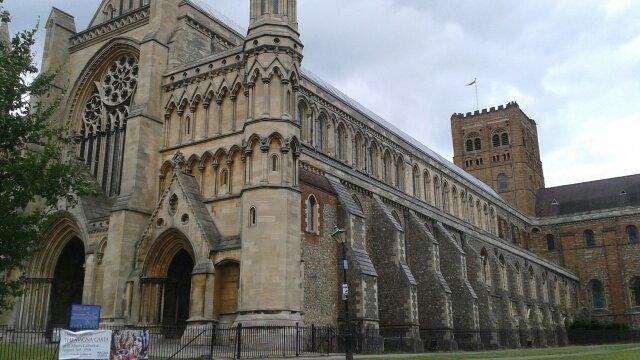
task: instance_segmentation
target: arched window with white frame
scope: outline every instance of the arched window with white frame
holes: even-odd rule
[[[319,212],[318,208],[319,208],[317,200],[314,195],[310,195],[307,199],[306,206],[306,211],[305,215],[306,221],[306,230],[308,233],[319,234]]]

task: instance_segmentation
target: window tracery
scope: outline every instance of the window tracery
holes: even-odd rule
[[[95,81],[91,94],[86,101],[82,113],[82,125],[80,149],[79,157],[83,159],[100,185],[105,194],[109,196],[119,195],[122,172],[122,164],[126,122],[133,100],[138,81],[138,59],[131,55],[122,55],[110,64],[104,74]]]

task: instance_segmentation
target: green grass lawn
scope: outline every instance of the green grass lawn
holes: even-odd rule
[[[455,353],[449,354],[445,353],[424,355],[425,356],[408,356],[404,357],[392,356],[372,357],[371,360],[386,358],[397,360],[475,360],[498,359],[546,359],[581,360],[640,360],[640,344],[624,344],[622,345],[586,346],[582,347],[570,347],[546,349],[513,350],[490,352]]]

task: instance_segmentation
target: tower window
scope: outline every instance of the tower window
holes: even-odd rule
[[[472,152],[474,149],[474,145],[473,140],[469,139],[466,142],[466,151],[468,152]]]
[[[474,150],[476,150],[477,151],[482,149],[482,143],[480,138],[476,138],[474,141]]]
[[[595,246],[595,235],[593,231],[591,230],[585,230],[583,236],[584,234],[584,239],[586,246],[590,248]]]
[[[271,158],[271,171],[274,172],[278,171],[278,156],[274,154]]]
[[[638,242],[638,231],[636,226],[631,225],[627,227],[627,230],[628,240],[630,244],[637,244]]]
[[[493,147],[499,147],[501,143],[500,136],[498,134],[494,134],[492,138],[492,143]]]
[[[275,14],[279,14],[279,1],[281,0],[272,0],[272,13]]]
[[[506,132],[501,134],[502,145],[504,146],[509,145],[510,142],[508,132],[507,134]]]
[[[547,243],[547,249],[550,251],[554,251],[556,248],[556,244],[554,235],[550,234],[549,233],[546,237]]]
[[[500,174],[497,179],[498,185],[498,191],[502,193],[508,191],[508,178],[506,174]]]
[[[255,227],[257,224],[257,211],[255,207],[251,207],[249,211],[249,227]]]

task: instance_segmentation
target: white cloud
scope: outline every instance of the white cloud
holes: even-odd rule
[[[637,80],[640,58],[640,0],[523,0],[516,3],[508,0],[477,1],[473,0],[443,1],[406,0],[299,0],[300,27],[305,45],[304,65],[446,157],[452,154],[449,117],[452,113],[469,111],[475,108],[474,90],[463,86],[476,76],[480,80],[480,107],[495,106],[517,99],[525,112],[538,122],[547,185],[555,185],[640,171],[629,157],[632,152],[633,134],[640,133],[640,109],[636,104],[640,94],[640,84]],[[43,23],[52,4],[76,16],[79,31],[86,25],[99,0],[29,0],[28,7],[25,2],[10,1],[7,6],[14,14],[13,30],[32,26],[39,14]],[[239,24],[247,25],[249,0],[215,0],[211,4]]]
[[[617,15],[629,9],[632,5],[632,0],[609,0],[606,6],[606,8],[608,15],[613,16],[613,15]]]

